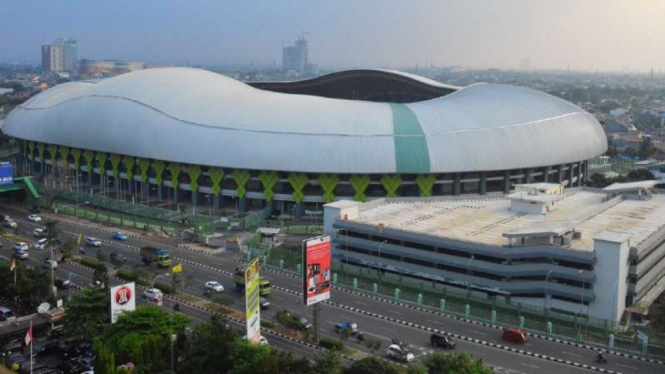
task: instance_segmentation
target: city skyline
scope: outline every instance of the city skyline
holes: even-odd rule
[[[80,1],[46,3],[30,1],[6,4],[3,9],[5,19],[0,25],[0,48],[5,61],[39,61],[39,46],[62,36],[79,40],[79,58],[185,63],[202,65],[221,64],[254,64],[260,66],[280,65],[282,41],[290,41],[305,30],[310,44],[310,59],[323,67],[364,67],[443,66],[460,66],[475,68],[519,69],[523,60],[528,60],[530,69],[565,69],[595,71],[660,71],[665,52],[659,47],[665,40],[665,29],[659,27],[659,10],[665,10],[665,3],[649,0],[633,2],[619,1],[555,2],[514,0],[503,3],[479,1],[468,4],[464,2],[419,0],[408,6],[396,1],[367,1],[356,4],[349,1],[313,5],[303,1],[293,0],[278,3],[257,0],[247,4],[225,5],[211,1],[198,1],[195,8],[176,1],[134,3],[123,1],[101,6]]]

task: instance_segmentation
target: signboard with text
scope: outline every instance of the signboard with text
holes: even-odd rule
[[[133,282],[110,288],[111,306],[111,323],[115,323],[117,320],[119,315],[126,311],[134,311],[136,308],[135,284]]]
[[[303,268],[305,272],[303,279],[303,292],[305,305],[312,305],[330,298],[331,282],[331,244],[329,236],[321,236],[303,241]]]
[[[1,163],[0,164],[0,186],[5,185],[13,184],[13,177],[14,175],[13,170],[13,166],[11,163],[7,162],[3,162]]]
[[[260,308],[259,279],[259,259],[255,258],[247,267],[244,274],[245,286],[246,319],[247,329],[247,340],[251,342],[258,343],[261,335],[260,326]]]

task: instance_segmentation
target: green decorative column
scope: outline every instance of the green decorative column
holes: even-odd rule
[[[35,146],[34,142],[30,141],[28,141],[27,147],[29,159],[29,172],[32,173],[33,171],[34,166],[35,150]]]
[[[245,187],[249,180],[250,176],[249,172],[245,170],[241,170],[235,169],[232,175],[237,187],[236,191],[239,201],[239,208],[240,212],[245,212],[245,201],[246,191]]]
[[[320,174],[318,179],[323,191],[323,199],[327,204],[333,201],[335,197],[334,191],[337,186],[339,182],[339,176],[334,174]]]
[[[307,174],[301,173],[290,173],[287,178],[293,190],[292,196],[297,206],[296,210],[298,215],[300,215],[302,208],[301,204],[305,196],[303,190],[307,184],[309,180]]]
[[[200,176],[202,172],[200,166],[196,165],[191,165],[187,167],[188,176],[189,174],[190,183],[189,183],[192,196],[192,203],[195,208],[198,204],[198,192],[199,186],[198,181]]]
[[[274,198],[274,194],[273,189],[277,182],[279,178],[278,174],[273,171],[269,172],[263,171],[259,174],[259,179],[263,185],[264,191],[263,193],[267,204],[270,208],[270,212],[272,215],[272,202]]]
[[[135,192],[134,189],[134,174],[133,174],[136,161],[135,157],[131,156],[124,156],[123,160],[125,167],[126,172],[126,176],[128,183],[128,188],[129,192],[133,194]]]
[[[60,156],[62,163],[63,168],[65,171],[69,170],[69,162],[68,158],[70,151],[69,147],[61,146],[59,149]]]
[[[112,170],[111,168],[112,175],[114,178],[114,186],[116,190],[117,190],[121,188],[120,184],[119,175],[119,166],[122,159],[121,155],[115,154],[111,154],[109,158],[109,159],[111,163]]]
[[[416,179],[416,183],[419,188],[421,197],[428,197],[432,196],[432,189],[436,181],[436,177],[432,174],[419,174]]]
[[[82,154],[85,160],[85,164],[88,181],[89,184],[92,185],[93,175],[94,152],[93,152],[89,150],[84,150]]]
[[[219,203],[221,198],[220,194],[222,189],[221,183],[224,178],[225,173],[224,173],[223,169],[210,167],[209,174],[211,178],[212,182],[213,200],[214,209],[220,209]]]
[[[169,172],[170,170],[171,176],[171,181],[173,192],[173,201],[177,203],[178,201],[179,176],[181,171],[181,165],[178,163],[170,163],[168,167]]]
[[[40,161],[40,173],[44,176],[46,175],[45,162],[44,158],[45,148],[46,147],[44,143],[39,143],[37,146],[38,154]]]
[[[105,190],[107,186],[103,184],[106,183],[106,162],[108,159],[108,154],[103,152],[98,152],[96,157],[99,162],[100,181],[100,185]]]
[[[353,174],[350,179],[350,183],[355,191],[354,200],[364,202],[367,198],[365,194],[366,189],[367,189],[371,182],[370,176],[366,175],[361,175]]]
[[[384,175],[381,179],[381,183],[386,191],[386,197],[398,197],[397,191],[402,183],[402,179],[400,175],[396,174],[392,174],[390,175]]]
[[[158,198],[159,200],[163,200],[163,173],[165,169],[165,164],[163,161],[159,160],[157,161],[153,161],[152,165],[154,172],[155,170],[155,175],[156,183],[158,187]]]
[[[56,169],[57,153],[57,146],[53,145],[49,145],[46,149],[49,153],[51,164],[51,170],[52,174],[55,174]]]
[[[80,149],[74,148],[75,149],[71,149],[70,153],[71,153],[73,160],[73,164],[74,168],[77,172],[78,173],[80,169],[80,158],[82,153]]]
[[[146,188],[148,181],[148,171],[150,167],[150,160],[146,159],[139,159],[138,164],[140,172],[140,178],[142,185],[142,190],[146,189],[144,190],[146,191],[141,193],[144,195],[144,199],[148,199],[149,191],[149,187]]]

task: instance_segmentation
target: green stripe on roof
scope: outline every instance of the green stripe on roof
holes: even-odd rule
[[[430,162],[427,142],[421,126],[415,114],[406,105],[391,103],[390,106],[392,111],[396,166],[396,173],[403,173],[414,174],[421,173],[430,173]]]

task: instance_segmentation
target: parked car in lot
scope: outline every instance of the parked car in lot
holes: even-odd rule
[[[204,286],[205,290],[207,290],[214,291],[219,293],[224,291],[224,287],[219,282],[215,281],[207,281]]]
[[[263,309],[268,309],[270,305],[270,303],[266,298],[260,297],[260,308]]]
[[[101,240],[94,237],[85,237],[86,245],[97,247],[103,246]],[[127,240],[125,239],[120,239],[123,240]]]
[[[351,334],[354,334],[358,332],[358,327],[357,323],[350,321],[346,321],[338,323],[335,326],[335,330],[338,334],[339,333],[343,331],[346,331]]]
[[[38,238],[43,237],[45,237],[48,233],[48,229],[45,227],[38,227],[33,230],[33,236]]]
[[[12,310],[7,307],[1,306],[0,307],[0,321],[7,321],[12,319],[16,317]]]
[[[128,240],[128,236],[126,233],[119,231],[117,231],[112,233],[112,239],[117,240],[124,241]]]
[[[403,347],[397,344],[391,344],[388,348],[386,352],[387,357],[391,359],[406,363],[413,361],[415,357],[413,353],[409,352]]]
[[[57,269],[58,265],[57,261],[53,260],[49,257],[45,257],[42,263],[42,268],[50,270],[51,269]]]
[[[0,347],[0,355],[8,355],[14,352],[22,352],[24,345],[23,340],[19,339],[15,339],[8,342],[4,344]],[[0,319],[1,322],[3,320],[1,319]]]
[[[35,214],[32,214],[28,216],[27,219],[32,222],[41,222],[42,220],[42,219],[39,215]]]
[[[48,241],[46,238],[42,238],[35,242],[32,246],[34,249],[41,250],[45,249]]]
[[[23,242],[18,242],[14,244],[14,250],[26,250],[27,252],[28,248],[29,248],[27,243]]]
[[[150,301],[157,301],[163,298],[163,296],[162,291],[156,288],[152,288],[145,290],[142,297]]]
[[[60,279],[56,279],[55,282],[56,287],[59,289],[67,289],[71,287],[71,283],[70,281],[65,279],[66,280]]]
[[[445,349],[454,349],[456,345],[456,343],[446,336],[441,335],[437,334],[431,334],[430,339],[430,343],[435,346],[444,348]]]
[[[527,343],[528,339],[526,332],[517,328],[509,327],[504,329],[502,336],[503,340],[515,343],[522,344]]]
[[[22,250],[18,250],[14,249],[13,252],[12,256],[17,259],[23,260],[27,260],[29,257],[29,255],[27,251],[20,249]]]

